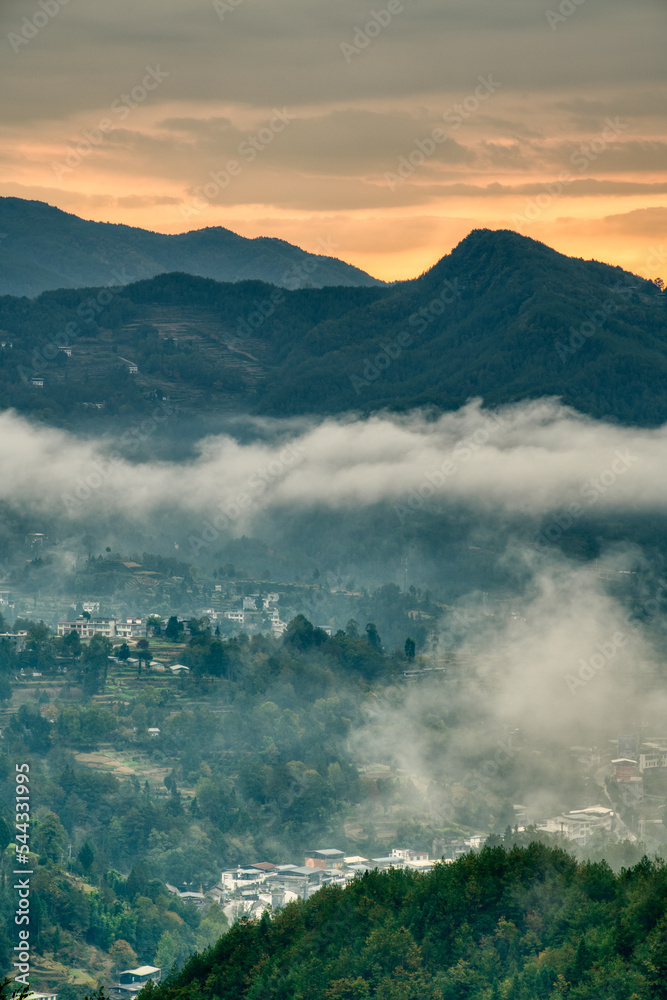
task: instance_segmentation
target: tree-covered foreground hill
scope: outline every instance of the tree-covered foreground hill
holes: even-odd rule
[[[563,850],[534,843],[524,848],[489,847],[449,864],[438,864],[428,875],[398,870],[368,872],[344,888],[325,887],[306,902],[292,903],[272,919],[237,923],[206,953],[192,957],[182,971],[151,992],[151,1000],[225,1000],[282,998],[292,1000],[513,1000],[615,998],[619,1000],[656,1000],[667,996],[667,865],[645,858],[634,867],[615,875],[606,863],[578,862]]]

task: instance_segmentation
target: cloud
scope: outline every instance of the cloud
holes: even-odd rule
[[[667,208],[661,207],[653,207],[649,208],[637,209],[630,212],[608,216],[603,220],[607,229],[613,233],[621,235],[640,235],[651,239],[664,238],[667,227]]]
[[[431,513],[443,527],[454,510],[465,511],[465,519],[456,520],[456,544],[466,548],[494,524],[494,574],[507,568],[513,584],[486,604],[479,592],[463,593],[445,613],[435,637],[435,663],[448,656],[446,673],[373,701],[365,725],[351,738],[356,759],[395,763],[423,786],[433,822],[441,826],[453,820],[456,804],[498,798],[498,782],[521,781],[521,801],[555,812],[565,779],[556,776],[545,806],[541,775],[519,750],[527,742],[532,752],[608,740],[636,716],[658,725],[667,707],[665,696],[655,690],[655,670],[661,661],[650,629],[643,627],[604,578],[637,580],[640,617],[664,601],[664,588],[640,593],[652,574],[620,575],[645,566],[644,554],[628,545],[610,548],[594,563],[566,559],[553,544],[527,545],[525,528],[541,518],[565,532],[564,521],[586,515],[667,513],[667,426],[653,430],[622,427],[584,417],[551,399],[487,411],[476,400],[455,412],[436,416],[425,412],[318,420],[236,420],[225,433],[205,437],[186,462],[122,459],[118,447],[138,439],[150,449],[157,418],[117,431],[118,437],[87,438],[29,423],[10,411],[0,415],[3,455],[0,502],[61,519],[63,535],[95,525],[95,531],[128,539],[138,526],[152,532],[161,546],[175,522],[196,546],[178,554],[192,562],[222,545],[225,538],[263,528],[275,542],[316,512],[320,531],[345,533],[346,519],[384,503],[383,540],[393,524],[398,538],[412,511]]]
[[[434,419],[420,412],[398,417],[343,418],[309,422],[263,421],[255,425],[255,440],[244,444],[229,433],[200,440],[197,455],[186,464],[163,462],[132,463],[119,456],[113,440],[83,441],[65,432],[34,426],[9,411],[0,416],[6,474],[0,487],[0,499],[52,510],[54,498],[76,498],[77,484],[84,484],[85,504],[74,504],[70,513],[75,517],[88,510],[115,510],[131,517],[146,517],[165,505],[198,516],[207,516],[247,494],[249,501],[237,523],[242,528],[260,511],[284,504],[298,510],[315,505],[341,509],[388,502],[405,511],[453,503],[533,517],[577,503],[586,511],[664,511],[667,507],[667,427],[656,430],[623,428],[586,418],[554,401],[545,400],[486,412],[478,401]]]
[[[486,607],[479,592],[460,599],[447,615],[433,663],[445,664],[442,672],[372,701],[364,725],[352,735],[352,747],[359,760],[392,764],[409,773],[426,792],[425,801],[435,825],[442,827],[456,821],[456,809],[468,804],[475,813],[487,801],[495,811],[500,797],[516,794],[509,801],[527,803],[532,819],[541,819],[565,809],[594,804],[595,799],[573,801],[580,774],[567,748],[574,746],[606,745],[638,719],[659,730],[667,707],[667,697],[655,687],[655,671],[662,659],[650,630],[609,590],[602,577],[628,564],[620,555],[609,557],[597,566],[574,565],[552,554],[532,559],[525,587]],[[665,587],[660,585],[645,603],[652,609],[665,599]],[[450,631],[456,629],[464,634],[452,648]],[[517,558],[510,545],[505,557]],[[550,774],[550,756],[557,763]],[[587,789],[585,794],[605,796]]]

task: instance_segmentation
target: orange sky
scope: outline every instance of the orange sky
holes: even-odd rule
[[[274,235],[316,252],[330,252],[384,279],[412,277],[435,262],[474,227],[512,228],[570,255],[603,260],[652,277],[667,274],[667,173],[664,64],[666,7],[655,0],[584,2],[566,16],[535,0],[405,0],[391,17],[386,3],[370,8],[358,0],[240,0],[232,5],[198,0],[147,0],[139,9],[127,0],[66,5],[39,28],[29,25],[32,8],[19,0],[8,0],[0,15],[8,47],[0,70],[13,96],[3,109],[0,194],[42,200],[88,219],[116,222],[171,233],[221,224],[245,236]]]

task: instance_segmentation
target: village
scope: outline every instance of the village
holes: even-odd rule
[[[423,874],[489,846],[542,840],[588,857],[613,845],[662,844],[667,810],[667,736],[632,721],[624,734],[581,732],[581,745],[560,748],[562,785],[542,800],[517,783],[511,794],[501,788],[508,775],[483,776],[484,752],[469,768],[443,767],[435,776],[378,747],[370,756],[356,748],[350,761],[359,790],[357,798],[337,786],[333,802],[341,821],[321,838],[335,845],[304,851],[310,836],[295,842],[282,834],[292,782],[308,769],[313,788],[341,771],[327,762],[318,770],[301,751],[284,750],[285,771],[279,771],[271,739],[289,740],[295,709],[306,718],[318,698],[301,689],[307,674],[293,675],[290,686],[259,690],[252,708],[260,727],[247,726],[248,745],[239,747],[231,735],[245,724],[243,702],[236,711],[230,692],[247,683],[255,698],[251,671],[278,649],[295,655],[289,638],[297,615],[305,617],[324,643],[370,642],[369,621],[378,621],[376,678],[345,674],[332,659],[328,694],[363,697],[389,691],[398,704],[446,687],[475,668],[475,647],[445,648],[434,640],[448,629],[472,630],[496,617],[524,622],[512,603],[490,602],[482,593],[479,607],[449,608],[414,590],[387,585],[370,595],[349,581],[314,579],[299,584],[230,576],[204,579],[170,576],[144,556],[140,560],[93,560],[84,564],[76,601],[56,597],[46,588],[27,599],[24,585],[14,579],[0,586],[0,611],[6,624],[0,642],[15,652],[16,671],[5,675],[12,689],[0,706],[0,740],[6,740],[20,712],[39,712],[50,728],[45,740],[72,754],[77,767],[141,787],[143,796],[197,831],[207,808],[215,829],[232,803],[215,812],[210,773],[215,772],[216,791],[228,779],[254,809],[243,839],[230,832],[215,865],[203,866],[201,875],[186,874],[182,865],[166,864],[159,874],[162,892],[204,920],[208,914],[223,914],[229,925],[279,912],[292,901],[309,899],[326,886],[343,886],[370,871],[396,869]],[[111,1000],[130,1000],[150,981],[163,981],[169,969],[154,947],[142,950],[125,966],[105,964],[103,975]],[[255,752],[262,775],[274,767],[288,793],[249,792],[254,775],[245,769],[245,757]],[[182,727],[192,711],[208,713],[211,743],[184,747]],[[99,687],[83,693],[81,667],[93,646],[104,652]],[[87,577],[108,561],[123,583],[104,595]],[[197,652],[215,647],[222,657],[240,654],[244,667],[231,670],[223,657],[218,672]],[[515,754],[529,757],[542,753],[533,737],[515,730]],[[35,627],[52,652],[41,662],[35,651]],[[273,808],[276,823],[254,843],[253,835]],[[300,823],[315,821],[317,802],[299,807]],[[106,728],[88,726],[84,714],[97,711]],[[40,984],[46,990],[59,982],[49,970]],[[306,669],[319,676],[316,649]],[[56,1000],[57,992],[35,995],[31,1000]],[[420,643],[404,643],[406,634]]]

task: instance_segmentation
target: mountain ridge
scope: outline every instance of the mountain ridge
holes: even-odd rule
[[[120,223],[96,222],[84,219],[43,202],[0,197],[0,294],[36,296],[47,290],[128,283],[172,271],[181,271],[222,281],[256,279],[287,287],[321,287],[329,285],[372,286],[382,287],[384,283],[334,256],[309,253],[281,239],[263,236],[247,239],[220,225],[178,234],[164,234]]]
[[[611,265],[568,257],[513,231],[476,230],[420,277],[389,286],[361,287],[342,286],[288,290],[258,281],[219,282],[181,272],[165,273],[113,289],[68,289],[45,292],[32,301],[6,296],[0,300],[0,331],[11,349],[0,350],[0,404],[56,421],[93,416],[91,402],[109,414],[142,412],[147,400],[167,397],[188,413],[245,412],[274,417],[399,411],[426,406],[451,411],[478,397],[489,407],[549,396],[595,418],[651,426],[667,422],[667,298],[655,284]],[[76,331],[75,338],[62,342],[68,328]],[[43,376],[43,385],[33,386],[30,379]]]

